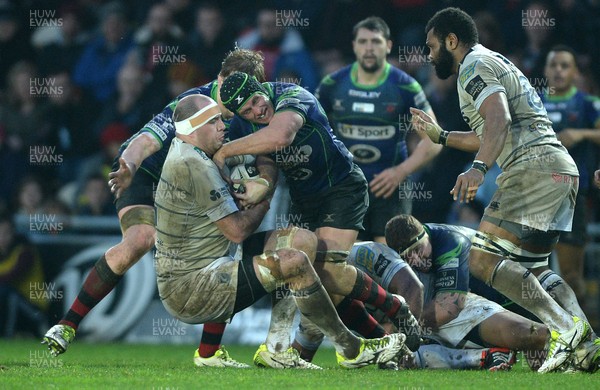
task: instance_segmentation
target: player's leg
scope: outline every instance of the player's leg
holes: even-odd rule
[[[515,362],[515,356],[513,351],[505,348],[452,348],[438,344],[421,345],[417,351],[410,355],[406,355],[400,364],[405,368],[412,369],[455,369],[459,370],[472,369],[483,369],[492,371],[505,370]]]
[[[345,325],[351,330],[367,339],[381,338],[387,334],[385,330],[367,310],[362,302],[346,297],[341,302],[335,305],[336,311]],[[295,335],[292,345],[299,352],[302,359],[311,363],[323,339],[323,335],[318,328],[304,317],[301,317],[300,323]]]
[[[135,176],[131,185],[117,200],[116,204],[123,237],[120,243],[110,248],[96,263],[84,282],[80,292],[68,311],[58,324],[51,328],[44,337],[43,343],[47,343],[51,352],[55,355],[65,352],[70,342],[74,339],[76,330],[83,319],[101,300],[113,290],[127,270],[137,262],[146,253],[153,247],[155,239],[153,199],[153,185],[155,181],[150,175],[140,172]]]
[[[154,220],[154,209],[147,206],[129,206],[121,210],[119,214],[123,231],[124,231],[122,241],[108,250],[96,263],[86,278],[74,302],[59,323],[50,329],[44,337],[44,342],[55,356],[66,351],[69,344],[74,338],[77,329],[80,323],[91,310],[111,292],[120,281],[127,270],[132,266],[147,252],[153,247],[155,231],[153,226]]]
[[[283,368],[319,368],[307,363],[298,357],[295,351],[290,351],[290,333],[297,308],[288,286],[282,283],[275,286],[275,290],[271,293],[272,309],[269,329],[265,343],[261,345],[255,354],[253,360],[254,364],[260,367]],[[306,234],[306,232],[295,227],[266,232],[263,239],[265,251],[275,251],[280,249],[293,248],[301,251],[306,254],[309,258],[314,259],[315,255],[316,245],[312,240],[315,236]],[[244,243],[244,253],[248,253],[249,246]]]
[[[518,238],[510,232],[483,219],[479,227],[479,230],[473,239],[473,244],[470,254],[470,271],[476,277],[502,293],[515,302],[532,312],[544,322],[554,328],[563,330],[568,329],[573,325],[571,318],[545,291],[531,272],[518,263],[509,259],[509,253],[517,249],[519,242]],[[505,256],[497,247],[502,247],[508,252]],[[544,252],[552,249],[545,248]],[[498,251],[496,255],[493,251]]]
[[[547,362],[541,367],[542,373],[558,368],[568,357],[589,331],[589,327],[586,322],[570,315],[558,305],[542,287],[537,279],[531,272],[517,262],[510,260],[514,255],[507,255],[514,252],[529,264],[535,264],[538,259],[546,259],[552,248],[552,236],[547,237],[546,244],[540,242],[534,247],[519,248],[520,241],[515,234],[488,221],[484,218],[473,240],[473,245],[470,255],[470,268],[473,275],[499,291],[510,299],[533,313],[552,329],[558,329],[552,335]],[[559,348],[557,344],[564,344],[567,348]],[[557,352],[562,355],[556,357]]]
[[[479,325],[479,335],[484,342],[491,345],[508,348],[512,350],[533,351],[537,351],[538,356],[545,348],[546,344],[550,334],[548,327],[542,324],[534,322],[509,311],[504,311],[495,314],[483,321]]]
[[[582,319],[589,323],[585,314],[578,301],[575,293],[568,283],[559,275],[546,266],[533,269],[530,270],[538,279],[541,285],[558,304],[571,315]]]
[[[303,359],[295,359],[294,353],[289,353],[289,336],[296,308],[293,300],[287,289],[278,285],[276,291],[272,313],[269,331],[266,343],[260,346],[254,357],[254,362],[256,366],[279,368],[289,360],[286,367],[303,368],[315,368],[312,365],[305,363]],[[295,227],[267,233],[265,250],[274,250],[292,248],[303,251],[309,258],[314,259],[316,246],[310,239],[305,240],[308,232]],[[337,306],[344,308],[348,306],[357,306],[355,310],[349,310],[353,316],[360,318],[360,330],[370,327],[367,337],[374,338],[384,336],[383,330],[374,319],[370,316],[359,302],[353,303],[343,299]],[[303,317],[301,322],[307,322],[307,327],[311,327],[319,337],[319,341],[315,342],[317,347],[323,336],[321,332]],[[311,359],[316,349],[311,351]],[[290,299],[293,306],[289,305]]]
[[[560,275],[554,272],[547,267],[532,270],[542,285],[546,290],[559,304],[563,308],[572,315],[587,320],[586,316],[580,305],[581,300],[585,294],[585,283],[583,277],[583,268],[585,253],[586,231],[586,222],[584,197],[578,194],[574,212],[571,232],[561,232],[559,241],[555,248],[560,268]]]
[[[282,249],[275,252],[266,253],[254,259],[256,275],[267,290],[272,289],[279,282],[287,283],[294,296],[295,301],[301,313],[317,325],[321,330],[333,343],[337,351],[339,364],[348,368],[355,368],[370,364],[388,361],[397,355],[403,346],[404,335],[392,335],[385,338],[367,341],[356,337],[345,327],[339,318],[308,257],[302,252],[292,249]]]
[[[327,291],[332,295],[341,297],[336,303],[338,304],[346,297],[371,305],[383,312],[398,325],[408,318],[413,327],[419,325],[410,312],[408,306],[402,297],[389,293],[364,272],[346,263],[348,252],[345,248],[351,249],[350,240],[357,235],[355,231],[326,227],[320,227],[316,232],[319,238],[319,243],[315,265],[315,269],[320,277]],[[411,348],[415,348],[419,338],[415,337],[410,342]],[[410,333],[416,335],[419,331],[411,331]],[[349,317],[355,314],[348,313]],[[346,309],[353,309],[351,306]],[[408,333],[407,329],[403,330]]]
[[[391,293],[404,297],[408,304],[411,312],[419,319],[423,308],[423,296],[424,290],[423,285],[415,273],[399,255],[394,252],[390,251],[390,255],[380,256],[373,256],[373,253],[368,248],[369,244],[354,245],[347,259],[347,263],[353,266],[357,269],[365,273],[385,290]],[[369,257],[369,262],[363,259],[365,256]]]
[[[402,302],[399,298],[387,292],[367,274],[346,263],[347,256],[357,238],[358,232],[362,227],[362,220],[368,207],[367,183],[359,169],[353,173],[339,185],[335,187],[325,198],[321,199],[320,214],[317,218],[315,233],[319,239],[315,269],[321,278],[325,287],[330,294],[349,297],[374,306],[385,313],[392,319],[396,318],[402,306]]]

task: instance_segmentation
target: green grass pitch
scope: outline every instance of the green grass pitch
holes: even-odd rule
[[[0,341],[0,389],[153,389],[157,390],[206,389],[275,389],[279,390],[304,389],[391,389],[407,390],[476,389],[482,390],[499,389],[600,389],[600,374],[538,374],[529,371],[520,359],[511,372],[457,371],[387,371],[369,367],[357,370],[344,370],[337,367],[333,350],[324,348],[316,355],[315,362],[326,369],[322,371],[272,370],[253,368],[244,370],[234,369],[201,369],[194,367],[192,360],[194,345],[150,345],[74,343],[67,353],[55,358],[36,340],[16,340],[12,341]],[[251,359],[257,347],[241,346],[227,346],[230,355],[238,360],[251,364]]]

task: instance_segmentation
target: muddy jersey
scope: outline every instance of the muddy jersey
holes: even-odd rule
[[[156,269],[158,278],[181,275],[197,269],[204,268],[218,258],[227,255],[229,251],[230,241],[224,236],[215,223],[219,219],[238,211],[237,207],[217,167],[209,157],[200,149],[175,138],[162,168],[162,174],[155,195],[157,241],[156,242]]]
[[[196,94],[200,94],[211,97],[215,102],[217,99],[217,81],[215,80],[203,86],[193,88],[182,93],[169,103],[163,110],[163,111],[155,116],[135,134],[123,143],[119,151],[119,157],[134,137],[141,133],[146,133],[151,135],[158,141],[161,146],[160,150],[145,159],[139,168],[150,174],[154,179],[158,180],[172,140],[175,138],[175,126],[172,118],[173,112],[179,100],[186,96]],[[226,126],[229,123],[225,122]]]
[[[346,146],[353,155],[356,163],[360,166],[369,182],[373,179],[374,175],[390,167],[402,163],[408,156],[407,146],[405,140],[407,132],[410,128],[410,107],[416,107],[425,111],[430,110],[430,106],[419,83],[409,75],[387,63],[381,77],[376,85],[363,85],[357,82],[358,62],[339,70],[325,77],[317,88],[315,95],[330,118],[336,135]]]
[[[303,88],[294,84],[277,82],[268,82],[263,84],[267,91],[276,113],[287,111],[292,111],[300,115],[304,119],[304,124],[297,132],[291,145],[279,149],[269,155],[283,172],[290,188],[290,196],[295,197],[317,194],[334,186],[348,176],[353,166],[352,156],[342,142],[336,138],[330,126],[326,115],[315,96]],[[236,115],[231,122],[229,129],[229,136],[232,141],[251,134],[261,129],[265,125],[257,125],[243,119]]]
[[[569,92],[562,96],[550,94],[546,90],[541,96],[541,98],[549,117],[553,124],[553,129],[558,133],[567,128],[580,129],[587,128],[587,129],[600,127],[600,99],[577,90],[574,86]],[[588,189],[591,181],[596,164],[596,146],[588,142],[581,142],[569,149],[569,153],[576,162],[580,175],[579,191]]]
[[[484,120],[478,111],[486,98],[499,91],[506,95],[512,122],[503,148],[496,161],[503,170],[510,168],[524,169],[531,168],[538,170],[574,175],[578,175],[577,169],[571,157],[556,137],[542,101],[528,80],[517,67],[502,55],[477,44],[469,51],[460,65],[457,81],[460,108],[463,118],[480,139],[483,137]]]
[[[354,244],[347,258],[347,263],[365,272],[379,284],[386,289],[388,289],[395,274],[408,265],[401,257],[398,253],[386,245],[371,241],[365,241]]]

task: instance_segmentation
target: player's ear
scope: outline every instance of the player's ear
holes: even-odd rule
[[[387,40],[387,54],[390,54],[391,52],[392,46],[392,42],[391,40]]]
[[[444,41],[445,46],[448,51],[454,50],[458,47],[459,41],[458,37],[453,33],[449,33],[446,37]]]

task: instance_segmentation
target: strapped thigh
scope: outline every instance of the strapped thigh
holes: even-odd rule
[[[500,238],[490,233],[477,231],[475,235],[472,239],[472,250],[477,250],[489,253],[518,262],[526,268],[536,268],[548,265],[548,259],[551,253],[536,253],[529,251],[523,249],[506,239]]]
[[[120,218],[120,225],[123,232],[124,232],[130,227],[134,225],[145,224],[154,227],[155,223],[155,212],[154,208],[146,207],[147,206],[141,207],[137,206],[130,209]]]

